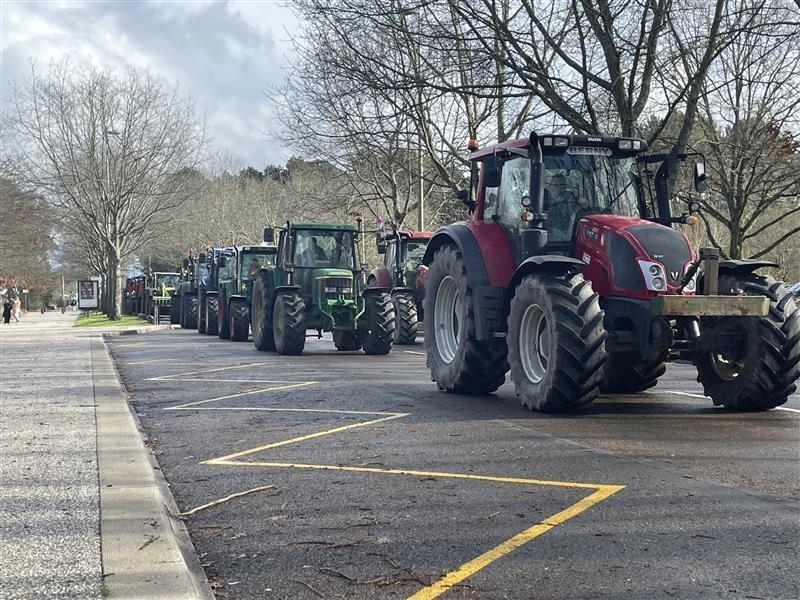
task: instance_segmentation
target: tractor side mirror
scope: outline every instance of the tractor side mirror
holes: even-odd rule
[[[270,227],[268,227],[264,229],[263,240],[265,243],[273,243],[274,241],[274,229]]]
[[[494,188],[500,186],[501,179],[502,163],[496,156],[490,155],[485,158],[483,162],[483,176],[484,186],[487,188]]]
[[[699,193],[704,193],[707,189],[707,178],[706,174],[705,165],[703,162],[697,162],[694,166],[694,171],[693,175],[694,183],[694,189]]]
[[[385,236],[378,234],[376,237],[376,246],[378,254],[383,255],[386,253],[387,248]]]
[[[227,266],[227,257],[224,255],[220,255],[218,259],[218,267],[223,268]]]
[[[182,264],[184,268],[188,268],[189,266],[189,260],[188,258],[184,258],[182,262]]]
[[[202,263],[206,262],[206,254],[204,253],[200,253],[198,257],[198,262]]]

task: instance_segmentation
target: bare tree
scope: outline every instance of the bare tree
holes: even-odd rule
[[[725,253],[734,259],[747,255],[757,258],[768,254],[800,232],[800,226],[792,216],[800,214],[800,29],[780,3],[770,3],[752,27],[738,36],[716,61],[710,77],[702,87],[700,128],[703,138],[700,144],[706,155],[713,188],[702,202],[708,238],[716,245],[727,246]],[[715,222],[724,225],[725,236],[722,240],[711,225]]]
[[[94,67],[79,67],[66,60],[52,65],[44,74],[32,65],[30,77],[14,87],[11,106],[6,122],[20,150],[17,162],[24,167],[23,175],[29,183],[44,191],[48,200],[66,216],[63,224],[79,237],[89,235],[103,244],[105,257],[103,270],[109,317],[118,319],[120,312],[120,264],[149,241],[165,223],[166,212],[179,206],[192,192],[192,175],[206,144],[203,125],[196,120],[191,102],[150,74],[129,70],[121,75]]]

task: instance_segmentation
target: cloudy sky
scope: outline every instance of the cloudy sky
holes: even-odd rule
[[[111,68],[122,68],[127,64],[145,68],[171,82],[177,82],[183,92],[192,95],[199,113],[205,113],[215,149],[239,155],[248,163],[258,167],[285,160],[290,154],[265,132],[275,128],[269,103],[263,93],[268,86],[279,84],[284,75],[283,69],[291,58],[290,36],[299,26],[290,11],[277,0],[244,0],[223,2],[126,0],[74,2],[0,0],[0,44],[3,94],[7,101],[10,82],[27,76],[30,58],[45,67],[50,60],[70,55],[73,59]]]

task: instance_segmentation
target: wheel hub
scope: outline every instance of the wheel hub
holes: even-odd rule
[[[463,337],[463,327],[462,320],[463,306],[457,283],[453,277],[448,275],[441,281],[436,294],[434,309],[434,333],[437,349],[441,359],[448,364],[454,360]]]
[[[545,376],[550,357],[551,345],[551,338],[547,322],[541,307],[533,303],[526,308],[521,321],[519,341],[518,339],[520,361],[527,379],[534,383],[539,383]]]

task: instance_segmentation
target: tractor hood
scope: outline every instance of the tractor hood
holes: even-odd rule
[[[582,230],[588,237],[606,234],[614,234],[626,240],[633,249],[636,259],[657,262],[663,266],[667,276],[667,283],[670,289],[678,287],[688,265],[694,258],[692,250],[686,237],[680,232],[669,227],[639,218],[605,214],[595,214],[584,217],[588,226]]]

